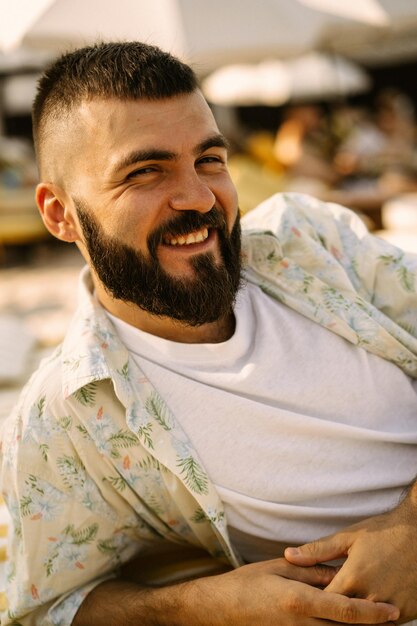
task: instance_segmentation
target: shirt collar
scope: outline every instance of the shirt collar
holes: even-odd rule
[[[266,263],[282,260],[284,256],[283,250],[280,242],[276,235],[271,231],[259,230],[249,230],[243,233],[242,242],[242,248],[243,264],[244,270],[254,267],[262,266]]]
[[[128,352],[120,340],[111,322],[95,296],[93,284],[89,268],[85,266],[80,275],[78,290],[78,307],[69,327],[62,345],[62,355],[61,353],[63,394],[65,398],[90,383],[106,379],[112,379],[116,371],[122,368],[128,359]]]

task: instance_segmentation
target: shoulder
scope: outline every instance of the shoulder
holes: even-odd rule
[[[23,408],[32,403],[33,399],[39,397],[43,397],[52,398],[60,395],[62,388],[62,345],[59,345],[50,355],[42,360],[25,385],[21,393],[17,406],[17,408]]]
[[[330,233],[339,228],[348,228],[361,237],[367,234],[366,227],[360,218],[352,211],[338,204],[325,202],[306,194],[296,193],[279,193],[266,200],[242,218],[242,226],[244,230],[265,230],[281,236],[289,229],[296,227],[307,233],[327,231]]]
[[[61,346],[58,346],[50,356],[42,360],[39,366],[32,375],[22,390],[20,396],[16,405],[2,426],[2,438],[3,444],[10,438],[21,440],[25,431],[30,425],[39,413],[43,412],[46,405],[52,404],[53,400],[62,396],[61,361]]]

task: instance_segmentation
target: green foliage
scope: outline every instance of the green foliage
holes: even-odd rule
[[[126,448],[134,446],[138,444],[139,440],[137,436],[129,430],[120,429],[117,433],[113,434],[108,440],[111,445],[117,448]]]
[[[415,273],[409,270],[404,266],[400,266],[397,270],[397,274],[399,278],[401,284],[405,291],[411,292],[411,293],[415,292],[416,288],[416,277]]]
[[[38,479],[35,475],[31,474],[30,474],[26,480],[26,484],[32,489],[35,490],[42,495],[44,494],[44,490],[40,487],[38,485]]]
[[[278,256],[276,251],[272,251],[268,254],[267,259],[269,261],[271,261],[276,262],[280,260],[280,257]]]
[[[359,278],[358,265],[358,261],[356,258],[352,258],[350,262],[350,266],[352,271],[355,275],[358,279]]]
[[[43,414],[44,408],[45,408],[46,396],[42,396],[39,400],[37,404],[37,408],[39,413],[39,418],[41,418]]]
[[[139,427],[138,432],[139,437],[143,439],[148,448],[152,449],[154,448],[152,438],[152,423],[147,423],[146,425]]]
[[[77,475],[80,471],[85,469],[81,461],[78,457],[71,457],[66,455],[61,457],[57,460],[57,466],[61,469],[63,473],[71,475]]]
[[[312,276],[305,276],[303,280],[303,292],[307,294],[310,289],[310,288],[314,281],[314,277]]]
[[[225,516],[224,511],[218,511],[216,515],[212,515],[210,518],[212,522],[216,523],[223,522]]]
[[[147,457],[139,462],[139,467],[142,469],[146,471],[155,470],[159,471],[161,467],[160,468],[160,464],[158,460],[151,456],[147,456]]]
[[[64,533],[68,536],[70,536],[74,545],[81,545],[92,542],[97,534],[99,527],[98,523],[94,523],[84,529],[77,531],[75,531],[73,523],[65,528]]]
[[[53,572],[54,561],[56,557],[56,555],[55,555],[51,557],[45,562],[45,566],[46,572],[47,577],[51,576],[51,575]]]
[[[59,417],[58,422],[59,424],[64,431],[69,431],[72,425],[72,417],[70,416],[65,416],[60,418]]]
[[[145,405],[146,409],[163,428],[168,431],[172,429],[167,418],[167,407],[161,397],[156,393],[152,393],[150,397],[147,400]]]
[[[195,458],[191,456],[179,459],[177,464],[181,469],[181,473],[186,484],[191,490],[199,494],[208,494],[208,479],[206,474]]]
[[[14,563],[9,563],[9,571],[7,577],[7,582],[11,583],[12,582],[16,579],[16,564]]]
[[[324,236],[320,234],[318,234],[318,239],[321,245],[324,249],[327,249],[327,242]]]
[[[127,481],[121,476],[109,476],[102,480],[107,480],[114,488],[120,492],[124,491],[125,487],[126,489]]]
[[[16,537],[20,540],[22,539],[23,535],[22,526],[20,520],[15,524],[14,529],[14,533]]]
[[[146,499],[146,503],[149,508],[157,515],[160,516],[162,515],[164,511],[163,507],[161,507],[161,504],[156,495],[151,492],[152,493],[147,493]]]
[[[81,434],[84,438],[89,438],[89,434],[87,430],[84,426],[80,425],[77,425],[76,428]]]
[[[285,304],[286,299],[283,293],[279,293],[277,289],[273,288],[266,284],[262,282],[261,282],[259,286],[265,294],[280,302]]]
[[[325,307],[332,312],[335,313],[342,310],[347,311],[351,308],[351,303],[339,292],[336,289],[327,287],[323,289],[324,303]]]
[[[126,380],[130,379],[129,378],[129,373],[128,360],[119,371],[118,369],[117,371],[120,375],[120,376]]]
[[[402,260],[403,256],[401,253],[399,256],[390,255],[388,254],[386,255],[381,255],[377,258],[380,260],[385,264],[383,265],[395,265],[399,263]]]
[[[207,517],[203,509],[199,508],[198,508],[190,519],[191,519],[191,521],[198,524],[198,523],[202,523],[207,521]]]
[[[31,510],[32,498],[29,496],[25,496],[21,498],[20,503],[20,508],[22,516],[27,516],[31,514]]]
[[[106,540],[102,540],[98,542],[97,546],[98,550],[104,554],[111,555],[115,555],[117,552],[117,547],[114,543],[112,539],[108,539]]]
[[[45,443],[44,444],[40,444],[39,447],[43,459],[46,463],[48,461],[48,457],[49,445]]]
[[[77,401],[81,404],[85,406],[93,406],[95,403],[96,394],[97,390],[97,382],[93,382],[82,387],[75,392],[74,396]]]
[[[65,484],[70,487],[72,487],[74,483],[74,477],[78,478],[80,475],[84,473],[84,465],[78,457],[71,457],[66,455],[57,459],[57,466]]]

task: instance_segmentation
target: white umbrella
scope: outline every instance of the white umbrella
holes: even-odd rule
[[[389,24],[389,16],[387,10],[382,6],[378,0],[356,0],[356,2],[346,2],[346,0],[300,0],[304,5],[329,13],[358,20],[360,22],[376,26],[385,26]]]
[[[257,61],[268,56],[278,57],[299,54],[312,49],[319,39],[325,27],[330,24],[351,23],[349,19],[368,19],[362,11],[362,17],[345,7],[341,14],[345,16],[327,14],[325,8],[319,11],[304,4],[306,0],[178,0],[68,0],[0,0],[1,13],[0,24],[0,49],[9,50],[20,44],[48,47],[56,52],[66,48],[90,42],[97,39],[137,39],[160,45],[164,48],[195,64],[198,72],[203,75],[225,63]],[[356,0],[356,4],[367,5],[378,0]]]
[[[265,61],[256,65],[236,65],[226,66],[217,70],[205,79],[202,84],[203,90],[208,100],[214,104],[229,105],[280,105],[289,101],[295,102],[342,97],[365,91],[370,88],[371,82],[365,71],[356,64],[337,56],[317,53],[309,53],[298,58],[281,61]]]
[[[287,101],[290,95],[290,76],[284,61],[275,60],[273,61],[265,61],[255,65],[247,64],[237,64],[221,67],[202,81],[202,87],[203,91],[208,100],[213,104],[226,105],[247,106],[260,104],[269,105],[279,105]]]
[[[304,100],[336,98],[361,93],[370,89],[371,81],[365,70],[357,64],[340,56],[314,52],[299,58],[288,60],[286,66],[290,79],[290,99],[294,101]]]

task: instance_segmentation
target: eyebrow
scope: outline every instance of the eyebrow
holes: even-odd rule
[[[178,157],[177,153],[171,151],[151,148],[152,149],[139,150],[135,150],[131,152],[118,161],[113,168],[113,172],[116,173],[123,169],[139,162],[154,161],[168,161],[173,160]],[[216,147],[223,148],[227,150],[229,146],[228,140],[220,133],[218,133],[207,138],[200,143],[195,147],[194,152],[197,155],[211,148]]]
[[[225,136],[220,133],[218,133],[204,140],[196,146],[195,151],[196,154],[199,154],[213,147],[217,147],[226,149],[229,149],[229,143]]]

